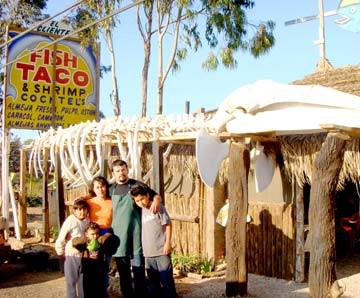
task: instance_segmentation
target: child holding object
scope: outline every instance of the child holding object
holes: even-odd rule
[[[152,202],[150,189],[143,185],[136,185],[131,188],[130,193],[137,205],[142,208],[142,217],[141,215],[142,231],[141,229],[143,251],[145,259],[145,266],[148,278],[149,290],[150,297],[156,298],[160,297],[173,298],[177,297],[173,275],[173,269],[170,255],[171,253],[171,244],[172,228],[170,218],[164,206],[160,204],[160,209],[158,213],[155,214],[149,210]]]
[[[108,266],[106,261],[108,257],[115,253],[118,247],[120,242],[118,237],[110,233],[106,233],[100,237],[100,226],[96,223],[90,222],[85,230],[85,236],[81,237],[77,237],[72,240],[73,246],[82,252],[82,268],[83,278],[84,298],[107,298],[107,284]]]
[[[55,250],[58,255],[65,258],[64,267],[64,271],[66,283],[67,298],[75,298],[73,297],[83,298],[83,283],[81,271],[81,254],[72,244],[71,239],[83,236],[85,232],[85,228],[90,221],[88,215],[88,205],[84,199],[80,198],[74,201],[73,206],[73,214],[67,217],[60,230],[59,235],[55,243]]]

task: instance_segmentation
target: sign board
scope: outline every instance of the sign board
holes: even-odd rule
[[[24,35],[9,44],[7,60],[10,64],[7,67],[6,94],[5,101],[5,128],[46,130],[51,127],[56,128],[60,126],[64,128],[88,120],[95,120],[98,114],[98,65],[97,60],[91,48],[83,48],[78,40],[68,38],[48,46],[57,36],[46,35],[39,33],[32,32]],[[22,31],[10,30],[9,35],[12,39]]]
[[[36,27],[36,31],[38,32],[56,35],[64,36],[69,34],[72,30],[72,28],[68,25],[65,23],[61,21],[50,20],[50,21],[44,23]]]

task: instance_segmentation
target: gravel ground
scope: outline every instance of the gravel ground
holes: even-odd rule
[[[248,293],[247,297],[258,298],[309,298],[309,289],[307,283],[297,283],[289,281],[250,274],[248,276]],[[186,293],[182,293],[181,288],[181,284],[176,286],[178,287],[180,296],[184,298],[214,298],[225,297],[224,293],[225,291],[225,278],[213,278],[211,279],[205,279],[196,283]],[[352,276],[340,279],[339,281],[341,285],[345,285],[346,291],[342,297],[347,298],[360,298],[360,274],[356,274]]]
[[[37,271],[29,272],[20,266],[10,268],[4,263],[0,269],[0,297],[13,298],[29,298],[33,297],[40,298],[59,298],[66,297],[64,276],[58,271]],[[309,291],[307,283],[295,283],[295,282],[249,274],[248,277],[248,293],[247,297],[258,298],[305,298],[309,297]],[[177,291],[180,298],[218,298],[225,297],[225,277],[209,278],[199,280],[186,277],[175,277]],[[346,271],[338,270],[339,281],[341,285],[345,285],[346,291],[342,297],[347,298],[356,298],[360,297],[360,273],[352,273],[354,269],[360,272],[359,265],[354,265],[352,269],[347,268]],[[121,297],[115,293],[110,297],[115,298]],[[342,274],[348,274],[352,274],[341,277]]]
[[[8,264],[3,264],[0,268],[0,297],[13,298],[59,298],[66,297],[65,284],[65,278],[61,272],[48,270],[30,272],[20,265],[11,266]],[[307,283],[297,283],[289,281],[250,274],[248,276],[248,293],[247,297],[258,298],[305,298],[309,297],[309,291]],[[207,278],[201,280],[185,277],[175,277],[177,291],[180,298],[218,298],[225,297],[225,277]],[[337,260],[337,274],[340,285],[345,286],[346,290],[343,298],[360,298],[360,248],[351,255]],[[113,293],[110,298],[120,298],[119,294]],[[33,222],[31,228],[38,226],[41,222]],[[118,289],[118,280],[114,280],[115,289]],[[37,220],[38,214],[34,214],[34,220]]]

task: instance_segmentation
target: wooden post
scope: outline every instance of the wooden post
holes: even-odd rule
[[[205,186],[206,196],[205,204],[205,208],[206,212],[204,212],[206,217],[205,234],[203,238],[204,240],[204,257],[213,258],[216,262],[217,260],[219,250],[224,251],[225,245],[225,236],[223,227],[216,223],[216,217],[218,213],[221,208],[225,203],[225,199],[227,196],[225,186],[220,184],[218,176],[212,188]],[[218,198],[224,198],[222,200]]]
[[[102,144],[102,149],[101,147],[102,154],[100,162],[100,168],[103,170],[100,173],[101,176],[106,177],[106,169],[107,171],[105,164],[106,166],[106,163],[109,151],[109,146],[106,145],[108,144]]]
[[[250,158],[249,151],[244,144],[232,143],[230,147],[229,164],[229,211],[226,232],[226,256],[227,260],[226,279],[226,297],[232,297],[237,295],[244,296],[247,294],[247,282],[248,278],[247,273],[246,246],[246,220],[248,209],[248,177],[250,162]]]
[[[185,114],[190,114],[190,101],[186,101],[185,104]]]
[[[319,18],[320,22],[319,31],[319,38],[318,42],[320,51],[320,57],[319,61],[317,65],[317,71],[325,71],[333,68],[330,62],[326,59],[325,40],[325,32],[324,17],[324,13],[323,0],[319,0]]]
[[[296,215],[296,254],[295,277],[295,282],[305,282],[305,253],[304,246],[305,242],[304,237],[304,197],[303,188],[296,183],[295,191],[296,195],[296,199],[295,203],[296,207],[295,209]]]
[[[154,142],[152,143],[153,163],[153,183],[152,188],[159,193],[162,198],[163,202],[164,205],[165,203],[164,190],[164,184],[163,163],[163,146],[158,142]]]
[[[334,134],[329,133],[324,142],[314,161],[312,176],[313,176],[310,194],[309,218],[310,254],[309,285],[310,297],[327,297],[331,298],[340,297],[345,290],[338,285],[336,274],[336,269],[335,224],[334,211],[336,190],[339,175],[343,162],[346,141],[338,137]]]
[[[25,149],[21,149],[20,154],[20,183],[19,204],[19,220],[20,230],[21,236],[25,236],[25,235],[27,228],[27,207],[26,186],[26,151]]]
[[[48,184],[49,166],[48,162],[49,156],[49,150],[44,148],[43,153],[43,170],[44,168],[43,175],[43,189],[42,187],[43,193],[43,203],[42,201],[43,208],[42,213],[43,211],[43,229],[44,233],[43,240],[45,242],[49,242],[50,238],[49,219],[49,211],[48,190]]]
[[[61,227],[65,219],[65,207],[64,196],[63,181],[61,173],[61,162],[59,154],[59,148],[57,148],[56,153],[55,176],[56,174],[56,189],[55,196],[57,203],[58,201],[59,219],[59,225],[57,226]]]

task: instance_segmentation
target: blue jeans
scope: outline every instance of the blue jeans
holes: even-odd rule
[[[115,257],[115,259],[120,278],[120,290],[124,298],[131,298],[135,297],[138,298],[142,298],[147,297],[147,292],[145,274],[144,259],[142,255],[135,255],[132,259],[128,256],[122,257]],[[133,279],[132,281],[131,268],[133,275]]]
[[[170,256],[162,255],[163,256],[151,257],[145,257],[145,266],[148,278],[149,291],[150,297],[160,297],[173,298],[177,297],[173,275],[173,269],[171,260]]]

